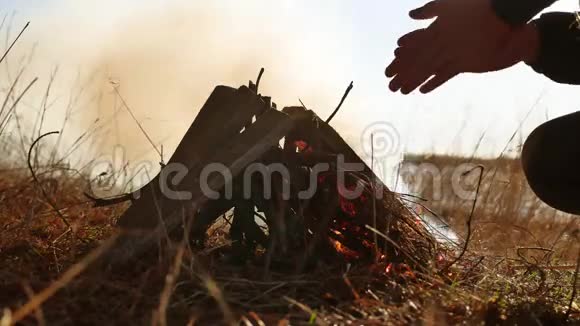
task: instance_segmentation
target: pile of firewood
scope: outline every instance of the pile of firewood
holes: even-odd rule
[[[132,203],[117,223],[124,233],[109,256],[110,263],[124,263],[151,249],[164,238],[184,238],[190,243],[203,248],[208,228],[223,216],[230,223],[229,233],[233,256],[241,260],[253,258],[261,252],[267,267],[282,257],[288,257],[301,269],[313,259],[340,258],[352,261],[371,261],[379,257],[394,262],[404,262],[418,267],[428,265],[433,249],[433,240],[416,218],[384,184],[329,124],[302,106],[277,109],[271,98],[259,94],[257,85],[251,84],[237,89],[224,86],[216,87],[186,133],[172,157],[151,182],[130,197]],[[212,173],[203,177],[204,168],[210,164],[227,168],[227,173]],[[358,187],[363,191],[355,198],[347,198],[344,192]],[[266,167],[265,173],[247,173],[256,166]],[[345,169],[346,163],[356,163],[362,168],[355,170]],[[314,185],[314,191],[307,197],[298,195]],[[188,195],[181,198],[165,195],[169,191]],[[220,195],[210,199],[204,186]],[[176,173],[176,164],[187,169],[185,174]],[[321,172],[316,168],[324,163],[328,169]],[[283,167],[287,173],[281,173],[271,167]]]

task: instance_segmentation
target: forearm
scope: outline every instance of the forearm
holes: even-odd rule
[[[524,24],[531,20],[536,15],[546,8],[558,0],[491,0],[493,9],[494,9],[495,13],[507,23],[513,26],[519,26]]]
[[[567,13],[555,12],[545,14],[531,23],[535,26],[539,40],[539,45],[536,56],[525,60],[534,70],[559,83],[572,84],[580,84],[580,31],[576,15],[572,13]]]

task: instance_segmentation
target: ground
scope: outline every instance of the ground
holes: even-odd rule
[[[116,233],[114,224],[127,205],[94,208],[83,194],[86,185],[81,177],[60,173],[42,173],[35,182],[26,168],[7,168],[2,170],[0,220],[3,235],[0,239],[0,306],[4,308],[2,326],[17,321],[22,324],[66,325],[71,324],[158,324],[162,325],[240,323],[247,325],[330,324],[486,324],[534,324],[553,325],[580,322],[578,299],[571,301],[575,287],[575,266],[578,249],[578,220],[562,218],[544,219],[513,216],[507,221],[482,208],[475,215],[471,239],[466,252],[459,261],[450,266],[462,249],[450,244],[441,244],[429,270],[413,270],[407,265],[382,260],[371,264],[348,264],[344,260],[320,261],[304,273],[297,274],[281,261],[266,274],[258,256],[244,263],[232,262],[226,223],[220,223],[211,229],[207,247],[201,251],[191,250],[177,242],[167,242],[160,253],[152,254],[131,265],[104,272],[91,261]],[[447,219],[464,240],[466,235],[465,222],[473,214],[468,205],[458,205]],[[517,244],[508,240],[506,224],[512,225],[511,237],[518,237]]]

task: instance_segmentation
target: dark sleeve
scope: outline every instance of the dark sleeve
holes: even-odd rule
[[[532,19],[536,15],[546,8],[558,0],[491,0],[493,10],[504,21],[513,26],[523,25]]]
[[[572,84],[580,84],[580,28],[575,14],[571,13],[554,12],[542,15],[539,19],[533,21],[539,31],[540,47],[538,57],[531,67],[536,71],[559,83]]]

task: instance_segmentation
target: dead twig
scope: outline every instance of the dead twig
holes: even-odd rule
[[[32,129],[32,141],[35,134],[37,134],[37,137],[41,135],[42,129],[44,125],[45,118],[47,110],[50,106],[48,103],[51,90],[57,74],[58,70],[58,66],[54,68],[52,73],[40,105],[42,109],[38,112],[36,120]],[[38,164],[37,159],[39,153],[35,152],[35,168]],[[38,133],[35,132],[37,129],[38,124]]]
[[[134,198],[132,194],[125,194],[118,196],[103,198],[98,198],[91,195],[87,192],[84,192],[84,196],[88,198],[93,204],[93,207],[103,207],[110,206],[118,204],[125,202],[130,201]]]
[[[35,316],[39,325],[42,326],[46,325],[46,320],[45,322],[44,314],[40,306],[35,311]],[[26,282],[22,282],[24,283],[22,285],[27,295],[29,300],[31,300],[34,296],[34,292],[30,285]]]
[[[52,200],[38,179],[34,170],[31,160],[32,152],[36,144],[43,138],[47,136],[60,133],[57,131],[53,131],[44,134],[37,138],[31,145],[28,152],[28,156],[27,161],[30,173],[35,182],[41,190],[42,193],[46,200],[53,209],[57,214],[64,224],[70,229],[72,228],[70,224],[56,205]]]
[[[261,68],[258,76],[256,81],[255,88],[256,93],[258,93],[260,82],[262,77],[265,70],[264,68]]]
[[[16,107],[23,97],[29,90],[37,81],[39,77],[35,77],[20,94],[13,103],[12,105],[0,123],[0,133],[1,135],[8,122],[8,120],[12,115]]]
[[[114,84],[113,88],[115,92],[121,101],[122,105],[124,106],[131,116],[141,131],[147,139],[148,141],[160,157],[162,161],[163,156],[161,152],[154,143],[153,141],[145,130],[132,111],[120,93],[117,86],[115,85]]]
[[[0,109],[0,116],[2,116],[9,101],[9,100],[13,98],[13,93],[19,81],[25,70],[24,69],[20,69],[20,70],[11,83],[10,87],[8,91],[5,95],[5,96],[4,100]]]
[[[27,22],[20,32],[8,48],[0,59],[0,63],[2,63],[2,62],[6,57],[16,43],[24,32],[28,27],[30,23],[31,22]]]
[[[202,273],[204,274],[199,275],[210,296],[216,301],[222,312],[224,316],[225,322],[229,325],[236,325],[234,315],[231,309],[227,303],[224,297],[223,293],[217,284],[207,273]]]
[[[166,314],[167,310],[174,287],[176,281],[179,276],[181,268],[182,261],[185,250],[185,245],[182,243],[178,248],[174,260],[173,265],[171,269],[165,278],[165,285],[161,294],[159,306],[157,314],[158,320],[160,325],[165,326],[167,325],[167,318]]]
[[[446,271],[456,263],[463,257],[467,250],[472,233],[472,222],[474,213],[476,206],[485,167],[480,164],[472,169],[463,173],[462,176],[464,176],[470,173],[476,169],[480,169],[480,174],[476,190],[475,197],[473,202],[471,211],[466,223],[467,228],[467,232],[465,240],[464,245],[460,254],[451,262],[442,269],[440,273],[444,273]]]
[[[338,106],[326,120],[325,122],[328,124],[333,118],[339,110],[343,104],[345,100],[349,94],[353,87],[353,83],[351,80],[351,82],[347,88]]]
[[[392,245],[399,250],[412,262],[418,267],[422,269],[427,272],[430,272],[421,264],[420,264],[418,260],[414,258],[412,254],[402,248],[397,242],[393,240],[388,236],[380,231],[374,228],[369,225],[365,225],[366,228],[371,231],[375,233],[383,238]]]

